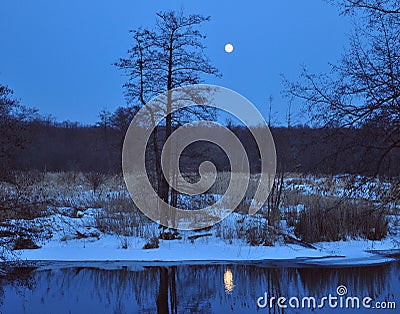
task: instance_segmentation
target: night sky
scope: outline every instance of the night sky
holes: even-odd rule
[[[274,120],[279,124],[284,124],[288,101],[281,98],[282,87],[280,73],[291,79],[296,79],[300,72],[302,63],[315,73],[329,70],[328,62],[336,63],[347,43],[347,35],[351,32],[350,21],[338,14],[337,8],[331,6],[322,0],[229,1],[223,0],[169,1],[161,0],[143,1],[35,0],[1,0],[0,5],[1,18],[0,83],[9,86],[24,105],[38,108],[41,114],[54,116],[58,121],[69,120],[87,124],[97,122],[99,111],[105,108],[112,111],[117,107],[126,105],[122,86],[126,78],[112,63],[125,56],[132,43],[128,30],[154,25],[156,11],[182,8],[186,14],[195,13],[210,15],[212,20],[201,28],[206,36],[207,54],[213,63],[223,74],[222,78],[205,77],[205,82],[219,85],[233,89],[249,99],[266,115],[269,95],[274,97],[273,111],[277,113]],[[224,45],[231,42],[235,48],[232,54],[225,53]],[[298,122],[304,122],[305,118],[298,117]],[[299,111],[295,104],[294,111]]]

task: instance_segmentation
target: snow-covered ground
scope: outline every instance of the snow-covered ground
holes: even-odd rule
[[[169,240],[159,240],[159,248],[149,249],[142,249],[146,242],[145,238],[104,234],[94,227],[94,219],[99,209],[89,209],[79,218],[73,218],[58,214],[25,222],[17,221],[21,225],[39,225],[53,236],[47,240],[43,240],[38,243],[42,247],[35,249],[15,250],[16,257],[22,260],[61,261],[200,261],[204,262],[213,261],[247,261],[296,260],[303,264],[338,265],[360,265],[382,263],[389,262],[389,258],[372,253],[368,251],[391,250],[399,249],[399,237],[392,235],[381,241],[357,240],[334,242],[322,242],[312,244],[316,249],[304,247],[300,245],[279,243],[273,246],[252,246],[240,239],[232,239],[228,240],[219,238],[214,230],[198,232],[192,231],[179,232],[181,239]],[[240,214],[234,213],[226,219],[225,223],[230,224],[236,220]],[[209,235],[190,240],[190,236],[204,234]],[[148,232],[158,233],[157,224],[150,224],[155,229]]]
[[[143,250],[144,241],[140,239],[130,239],[132,244],[127,250],[117,246],[118,240],[112,236],[104,236],[98,241],[75,240],[64,243],[52,240],[39,249],[21,250],[18,255],[21,260],[71,261],[205,261],[262,261],[300,259],[302,264],[337,265],[365,265],[389,262],[393,259],[367,252],[367,250],[388,250],[393,249],[393,244],[386,240],[373,243],[364,240],[334,243],[317,243],[317,250],[290,244],[270,247],[262,246],[251,246],[238,243],[228,245],[225,241],[214,238],[206,239],[196,239],[194,244],[179,240],[170,241],[160,240],[160,247],[155,249]]]

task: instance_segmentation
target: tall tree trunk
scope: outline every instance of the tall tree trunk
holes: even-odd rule
[[[167,90],[167,112],[170,113],[166,116],[165,135],[165,143],[172,133],[172,113],[171,115],[172,107],[172,91],[173,57],[173,32],[170,38],[169,50],[168,67]],[[171,173],[165,173],[161,180],[161,196],[163,201],[168,204],[171,204],[170,195],[171,189],[165,177],[167,174],[171,182]],[[167,159],[165,161],[171,169],[172,149],[170,143],[168,146],[163,148],[166,149],[167,153],[166,155]],[[160,222],[164,225],[168,225],[168,222],[171,218],[171,214],[169,211],[163,215],[165,220]],[[172,222],[172,225],[175,225],[175,222]]]

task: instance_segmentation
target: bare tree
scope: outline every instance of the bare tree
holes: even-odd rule
[[[13,91],[6,86],[0,84],[0,162],[0,180],[10,180],[12,176],[11,175],[12,170],[16,168],[16,164],[18,159],[18,154],[21,153],[28,139],[25,129],[25,122],[37,112],[33,109],[28,109],[21,105],[17,99],[13,97]]]
[[[220,76],[218,70],[212,66],[209,60],[204,53],[205,48],[203,41],[205,37],[198,29],[201,24],[210,20],[210,17],[206,17],[196,14],[185,16],[182,11],[158,12],[155,29],[144,28],[132,31],[134,43],[127,58],[120,59],[116,64],[129,77],[129,81],[125,84],[126,96],[130,102],[138,101],[145,106],[149,101],[160,93],[170,91],[175,88],[187,85],[200,83],[204,74]],[[158,190],[164,202],[169,204],[177,202],[175,193],[169,186],[165,177],[161,172],[158,132],[156,127],[153,133],[153,148],[155,156],[155,167],[158,180]],[[165,119],[165,130],[162,143],[171,135],[174,127],[179,125],[186,114],[200,116],[209,115],[213,112],[205,106],[200,108],[186,109],[186,113],[168,114]],[[167,100],[165,112],[171,112],[171,99]],[[154,126],[155,120],[154,113],[150,112],[152,121]],[[167,97],[171,97],[169,92]]]
[[[352,14],[356,12],[360,9],[362,10],[370,16],[377,14],[400,14],[400,0],[342,0],[336,1],[330,0],[331,3],[339,5],[342,10],[342,14]]]
[[[112,127],[120,133],[124,135],[126,132],[132,120],[139,109],[139,107],[135,105],[134,106],[124,107],[118,107],[110,117],[110,123],[111,127]]]
[[[348,148],[353,149],[355,144],[364,147],[367,152],[379,152],[379,157],[376,161],[374,174],[378,173],[384,160],[395,150],[400,149],[400,26],[399,1],[366,0],[362,1],[343,0],[339,2],[344,13],[354,14],[354,29],[350,39],[350,45],[344,52],[340,63],[331,66],[331,74],[313,74],[303,67],[302,80],[298,82],[285,81],[288,94],[304,101],[306,109],[311,113],[311,118],[320,126],[336,129],[346,129],[363,128],[370,131],[369,136],[359,139],[357,143],[349,143]],[[376,138],[380,139],[377,144]]]

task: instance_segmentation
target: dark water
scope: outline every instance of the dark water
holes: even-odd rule
[[[219,264],[203,265],[123,263],[62,264],[58,263],[37,267],[14,268],[13,272],[0,281],[0,312],[6,313],[185,313],[311,313],[311,309],[280,308],[273,302],[271,307],[257,308],[257,299],[266,293],[270,296],[299,297],[312,296],[318,299],[330,294],[337,296],[336,288],[340,285],[345,285],[348,290],[347,296],[369,297],[373,299],[372,304],[376,301],[396,302],[397,309],[376,310],[363,308],[350,310],[341,308],[330,308],[327,303],[322,310],[317,308],[312,313],[341,313],[345,312],[360,313],[400,313],[400,261],[377,266],[340,268],[316,267],[303,268],[278,265],[264,265]]]

